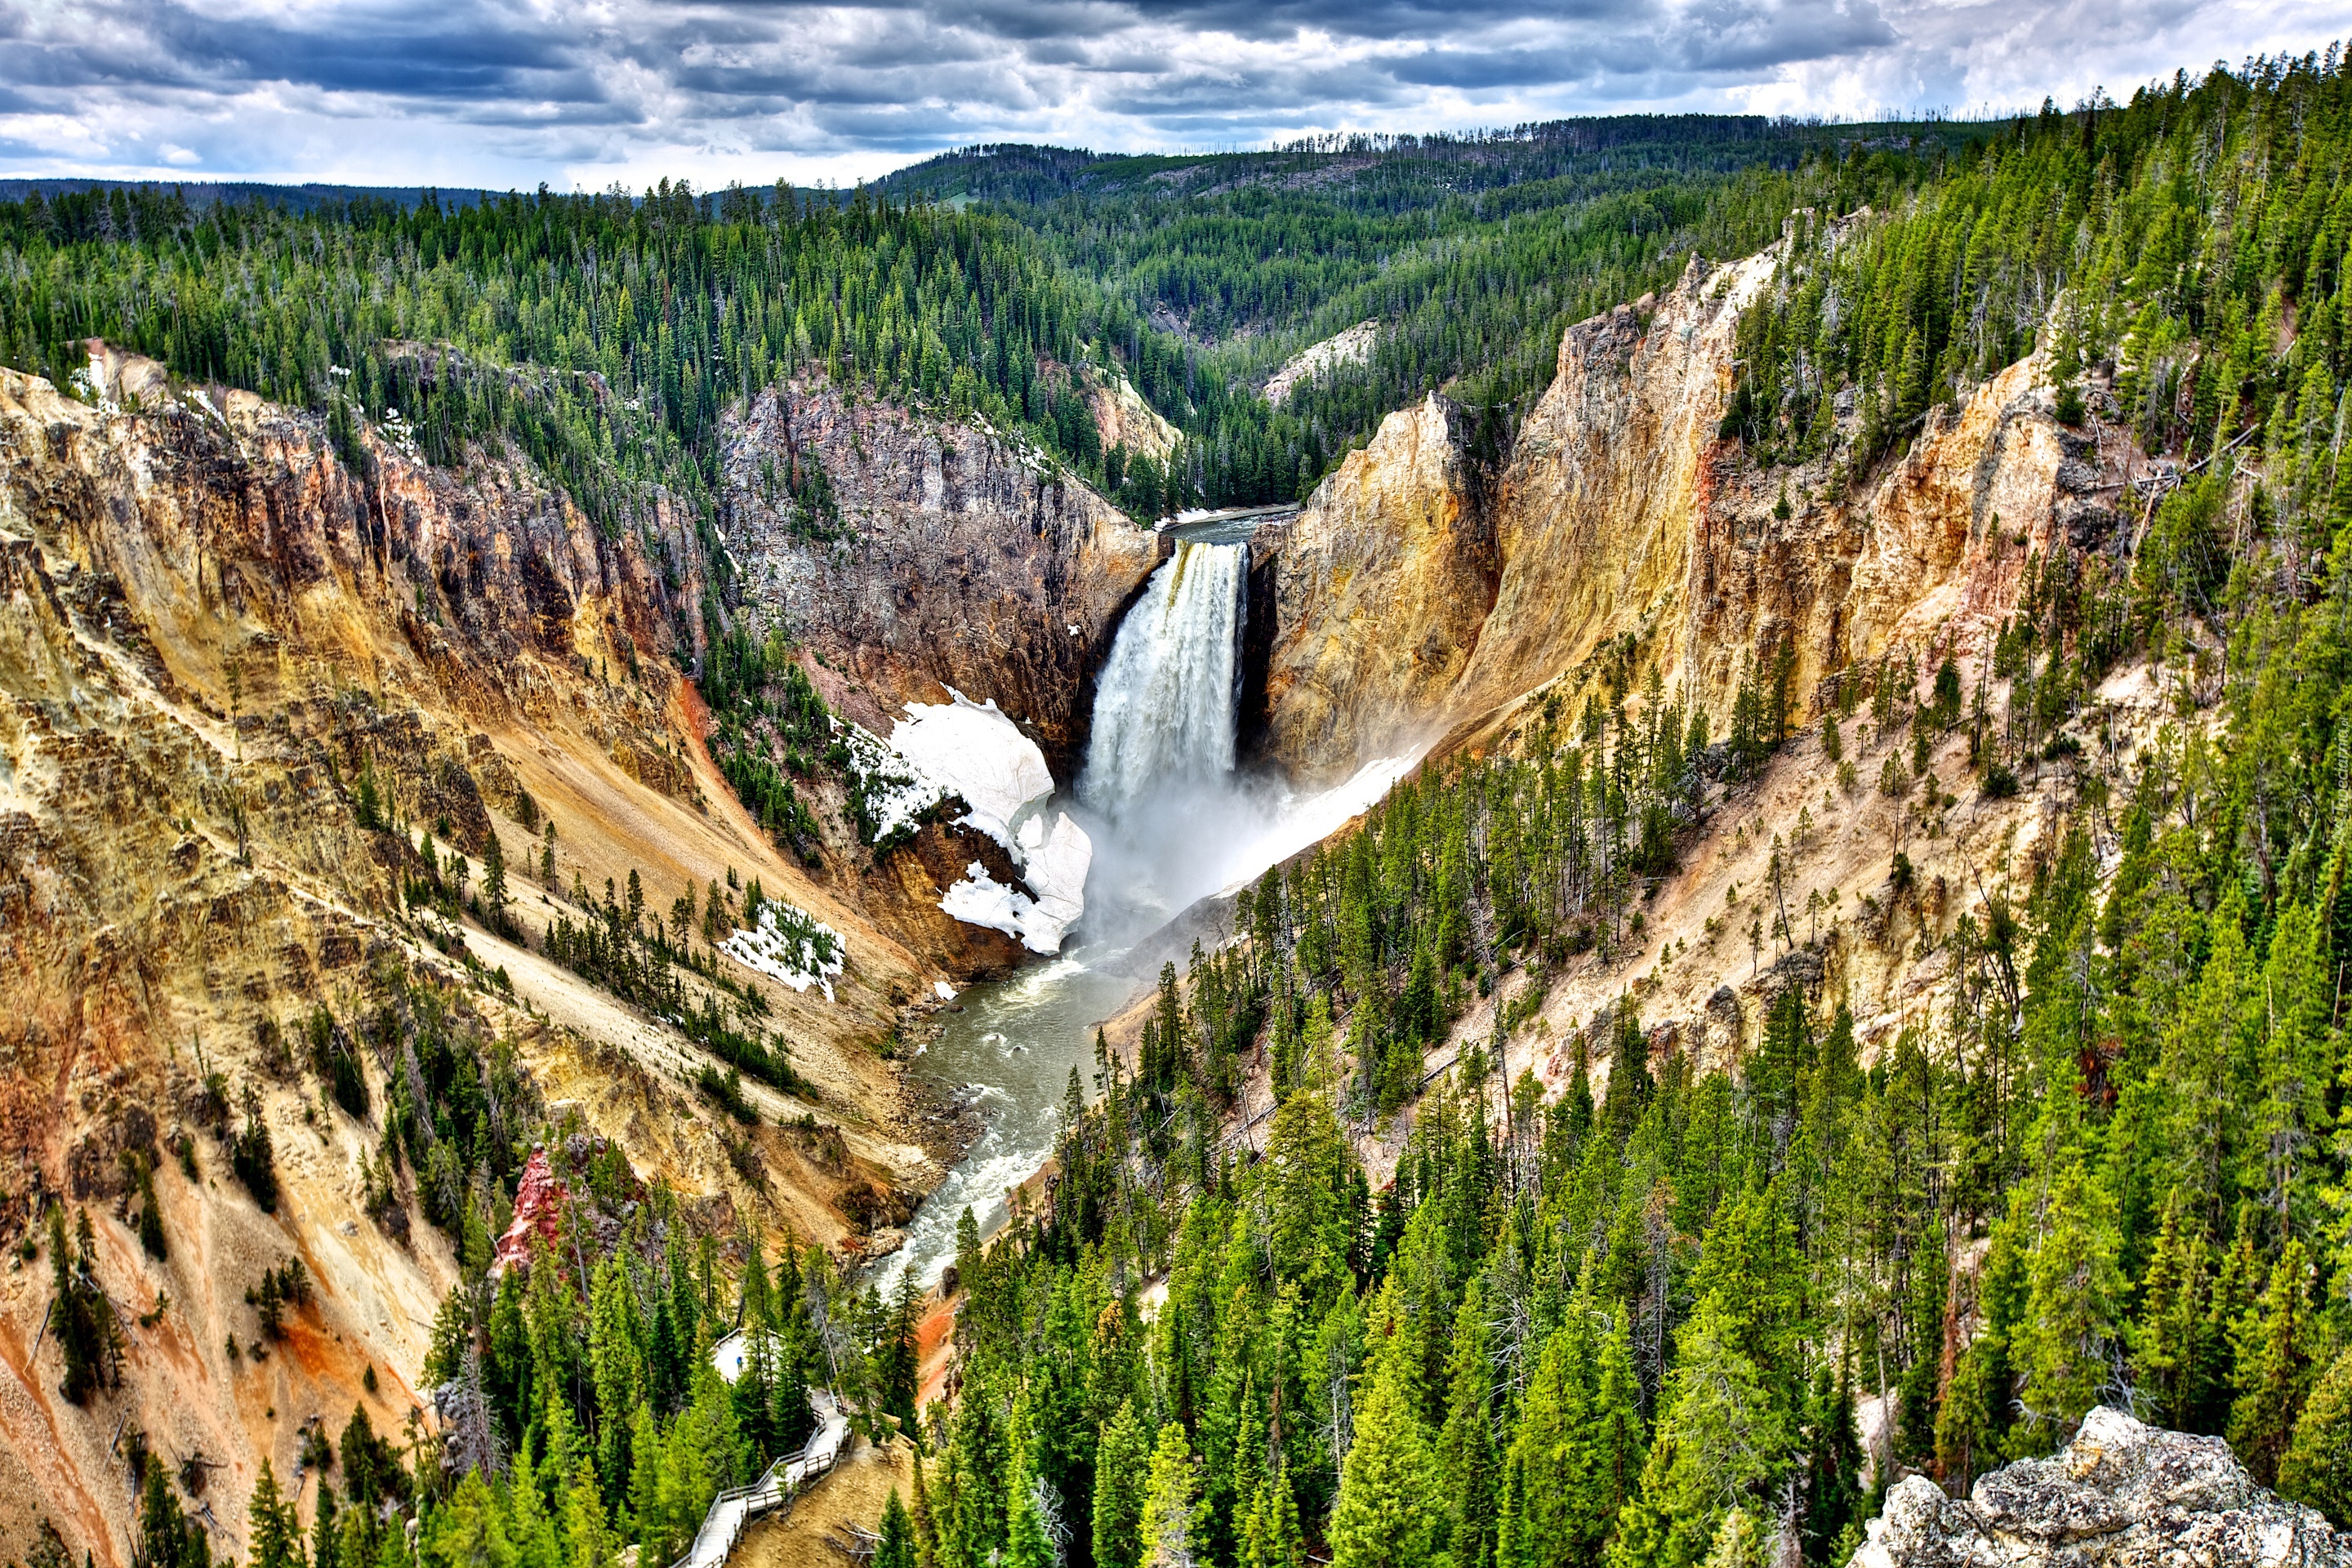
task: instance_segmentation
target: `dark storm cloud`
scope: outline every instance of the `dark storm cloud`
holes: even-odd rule
[[[0,169],[154,169],[512,183],[588,181],[638,168],[763,177],[831,168],[866,172],[962,141],[1028,138],[1111,147],[1276,141],[1311,131],[1481,124],[1637,106],[1852,112],[1890,104],[2068,101],[2096,81],[2121,88],[2177,64],[2327,37],[2334,0],[2158,0],[2121,7],[2098,0],[1037,0],[834,5],[728,0],[0,0]]]
[[[145,0],[135,6],[100,6],[86,42],[47,39],[23,64],[54,84],[216,88],[248,80],[286,80],[341,91],[390,92],[415,99],[473,99],[520,90],[553,90],[563,96],[593,94],[593,77],[575,68],[562,41],[550,32],[517,28],[493,6],[436,14],[411,6],[320,14],[319,26],[264,18],[236,20],[210,16],[181,5]]]
[[[1573,51],[1551,47],[1495,50],[1433,49],[1403,58],[1387,68],[1397,82],[1417,86],[1458,88],[1473,90],[1486,88],[1539,85],[1570,79],[1575,75]]]
[[[1689,68],[1716,72],[1748,73],[1794,61],[1853,55],[1895,43],[1896,35],[1873,0],[1838,0],[1832,4],[1746,5],[1725,0],[1706,0],[1685,14],[1675,36],[1678,61]]]

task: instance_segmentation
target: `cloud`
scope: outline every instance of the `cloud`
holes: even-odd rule
[[[982,140],[1046,141],[1112,150],[1261,144],[1326,131],[1463,128],[1642,108],[1871,115],[1891,108],[2007,109],[2113,89],[2258,50],[2315,47],[2347,26],[2338,0],[1485,0],[1473,10],[1454,0],[920,0],[843,4],[764,0],[0,0],[0,173],[159,174],[562,187],[683,174],[701,184],[868,176],[944,147]]]

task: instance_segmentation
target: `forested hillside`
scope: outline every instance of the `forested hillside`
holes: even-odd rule
[[[346,421],[397,410],[438,461],[490,431],[509,434],[610,519],[629,483],[656,480],[698,499],[709,490],[719,410],[751,388],[813,372],[1022,430],[1142,518],[1182,507],[1297,499],[1390,410],[1442,384],[1510,424],[1540,388],[1565,324],[1673,279],[1688,254],[1742,255],[1770,239],[1791,205],[1884,200],[1983,133],[1978,126],[1805,126],[1748,120],[1571,121],[1486,141],[1440,138],[1202,161],[1092,158],[1025,149],[919,165],[866,194],[664,187],[629,195],[511,195],[467,205],[317,200],[294,207],[186,201],[156,186],[0,201],[0,247],[11,260],[0,312],[0,355],[66,384],[80,339],[101,335],[194,378],[239,386]],[[1176,468],[1103,448],[1070,372],[1087,364],[1129,380],[1188,437]],[[1367,317],[1386,324],[1373,363],[1270,409],[1250,389],[1290,351]],[[934,195],[982,202],[976,213],[925,205]],[[1075,162],[1083,179],[1025,178]]]
[[[998,219],[866,199],[800,205],[789,191],[698,198],[683,187],[628,196],[514,196],[457,210],[363,202],[302,214],[119,191],[0,205],[0,247],[9,263],[0,313],[0,356],[68,385],[90,336],[156,356],[181,376],[242,387],[326,416],[342,439],[359,418],[407,430],[436,464],[462,460],[467,441],[509,437],[560,479],[607,529],[619,528],[638,489],[660,483],[709,515],[722,409],[776,381],[821,374],[887,397],[929,402],[1026,434],[1075,468],[1099,479],[1104,458],[1068,373],[1108,342],[1131,336],[1126,313]],[[1148,515],[1166,500],[1156,491],[1133,503]]]
[[[1210,505],[1302,499],[1342,451],[1368,437],[1384,415],[1437,386],[1483,411],[1504,439],[1549,379],[1559,334],[1568,324],[1671,283],[1691,251],[1719,258],[1759,249],[1797,205],[1844,209],[1901,191],[1987,133],[1985,126],[1931,123],[1835,126],[1749,118],[1634,116],[1546,123],[1479,137],[1327,138],[1273,152],[1195,157],[1101,157],[1046,148],[987,147],[933,160],[890,176],[888,187],[981,203],[1036,232],[1072,267],[1182,341],[1182,359],[1134,356],[1144,393],[1182,424],[1197,446],[1186,476]],[[1247,394],[1290,353],[1368,319],[1381,325],[1370,363],[1302,386],[1278,409]]]

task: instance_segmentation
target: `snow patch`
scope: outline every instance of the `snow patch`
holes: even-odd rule
[[[120,414],[121,408],[107,394],[105,363],[100,355],[89,354],[87,366],[73,370],[68,376],[69,391],[77,399],[93,405],[108,416]]]
[[[945,796],[949,789],[924,775],[883,740],[858,726],[835,720],[836,731],[849,752],[856,798],[862,801],[872,845],[879,851],[913,831],[923,814]]]
[[[1000,931],[1021,940],[1033,952],[1056,954],[1067,931],[1083,911],[1083,888],[1092,852],[1091,840],[1066,813],[1058,813],[1049,833],[1042,816],[1030,817],[1021,836],[1029,853],[1024,873],[1034,895],[995,881],[980,861],[968,864],[965,879],[948,889],[940,902],[940,909],[961,921]]]
[[[945,704],[909,704],[886,741],[851,724],[839,731],[852,755],[857,790],[877,848],[911,831],[923,813],[951,794],[969,807],[961,824],[985,834],[1008,851],[1028,884],[1025,889],[997,883],[975,862],[968,878],[948,889],[939,906],[954,918],[1013,934],[1039,953],[1053,953],[1084,910],[1084,886],[1094,850],[1089,837],[1068,815],[1049,809],[1055,784],[1042,751],[992,700],[977,703],[952,689]],[[940,1000],[952,999],[953,990],[941,985]]]
[[[720,945],[733,959],[803,994],[813,984],[821,987],[828,1003],[835,999],[832,980],[843,972],[845,948],[842,934],[793,906],[766,903],[760,909],[754,929],[736,929]]]
[[[894,724],[890,747],[925,777],[961,796],[971,809],[964,821],[1018,855],[1013,824],[1024,807],[1051,795],[1054,782],[1041,750],[992,701],[975,703],[951,689],[949,704],[908,704],[907,718]]]
[[[1030,946],[1042,952],[1056,952],[1063,936],[1084,911],[1084,889],[1094,850],[1089,837],[1066,812],[1057,812],[1051,830],[1047,829],[1042,814],[1027,818],[1021,829],[1023,871],[1035,901],[1028,931]],[[1039,946],[1050,928],[1050,942]]]

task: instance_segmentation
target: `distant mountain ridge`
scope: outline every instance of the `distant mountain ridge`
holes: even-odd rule
[[[1475,192],[1559,177],[1602,159],[1629,159],[1689,173],[1744,168],[1761,163],[1789,166],[1822,145],[1915,148],[1923,142],[1956,143],[1970,135],[1969,123],[1939,120],[1847,123],[1753,115],[1632,115],[1569,119],[1488,131],[1318,137],[1270,149],[1164,153],[1107,153],[1034,143],[981,143],[944,152],[889,174],[874,184],[887,192],[1037,206],[1069,197],[1219,193],[1245,185],[1334,187],[1334,195],[1395,198],[1402,186],[1423,201],[1455,199]]]
[[[371,197],[406,209],[416,207],[430,195],[444,207],[475,206],[499,194],[486,189],[432,186],[373,186],[311,183],[287,184],[260,182],[194,180],[114,180],[65,176],[0,177],[0,201],[24,201],[37,193],[47,201],[61,195],[121,191],[166,195],[177,191],[188,203],[200,207],[220,203],[266,203],[305,214],[330,204],[348,204]]]

